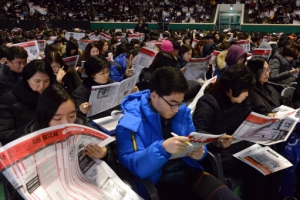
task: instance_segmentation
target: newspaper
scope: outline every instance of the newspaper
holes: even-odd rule
[[[131,43],[129,42],[133,39],[136,39],[140,41],[140,42],[144,42],[143,41],[145,37],[144,33],[137,33],[133,34],[128,34],[127,39],[129,43]]]
[[[55,43],[54,42],[57,38],[57,36],[51,36],[47,42],[49,44]]]
[[[37,40],[38,45],[39,49],[40,52],[44,52],[44,50],[46,46],[46,40]]]
[[[241,41],[237,41],[237,45],[241,46],[247,53],[250,52],[251,48],[250,50],[250,40],[239,40]]]
[[[110,135],[114,134],[115,132],[115,130],[118,124],[119,119],[121,119],[122,118],[124,114],[119,110],[114,110],[113,112],[112,110],[111,116],[107,116],[107,117],[100,118],[93,120],[99,127],[102,131]]]
[[[85,51],[86,46],[90,43],[96,43],[100,40],[79,40],[78,42],[79,48],[83,51]]]
[[[292,165],[289,161],[269,147],[263,147],[257,144],[255,144],[250,147],[243,150],[233,155],[235,157],[253,167],[263,174],[263,175],[267,175],[275,172],[292,166]]]
[[[143,47],[140,51],[136,57],[136,59],[133,64],[132,69],[133,69],[133,73],[139,73],[141,72],[143,68],[148,68],[151,64],[153,61],[155,57],[158,52],[156,50]]]
[[[195,45],[201,40],[193,39],[192,46],[192,48],[195,48]]]
[[[204,91],[207,86],[211,83],[215,83],[217,79],[217,76],[215,76],[205,82],[202,86],[198,93],[191,103],[188,106],[188,108],[192,109],[191,110],[191,111],[192,116],[195,110],[196,106],[196,105],[198,101],[198,99],[204,95]]]
[[[89,144],[97,144],[102,147],[115,140],[115,139],[99,131],[85,126],[73,124],[64,124],[40,130],[20,138],[0,148],[0,170],[7,178],[24,199],[56,199],[60,200],[64,199],[103,199],[107,200],[122,199],[142,199],[121,181],[118,177],[108,166],[105,162],[97,159],[93,159],[88,156],[83,154],[85,146]]]
[[[156,50],[161,47],[161,46],[163,42],[164,41],[156,40],[150,40],[152,41],[148,41],[146,44],[146,47],[150,49]]]
[[[85,33],[71,32],[67,32],[65,33],[65,37],[68,41],[70,37],[72,37],[76,39],[77,40],[79,40],[85,37]]]
[[[281,142],[286,141],[289,136],[293,130],[299,120],[296,115],[299,112],[295,110],[289,111],[284,109],[286,106],[281,109],[283,110],[278,112],[276,117],[270,117],[266,116],[253,112],[251,112],[243,123],[239,127],[232,136],[236,138],[241,140],[245,140],[256,143],[266,145],[270,145]]]
[[[92,106],[88,113],[87,112],[87,117],[89,117],[119,105],[125,97],[131,93],[137,81],[138,77],[139,74],[134,74],[134,75],[124,80],[123,81],[105,85],[97,86],[93,86],[89,100],[89,105],[91,105]]]
[[[25,42],[21,43],[14,44],[11,46],[19,46],[23,48],[27,51],[28,55],[27,61],[28,63],[33,60],[38,59],[39,59],[39,54],[40,52],[38,44],[36,40],[34,41]]]
[[[206,70],[209,66],[209,63],[211,59],[212,55],[212,54],[204,58],[191,58],[185,67],[186,69],[184,75],[187,80],[194,80],[199,82],[200,81],[205,81],[206,79]]]
[[[214,50],[214,53],[213,51],[211,59],[212,69],[212,74],[213,74],[216,68],[216,57],[222,52]]]
[[[66,64],[71,67],[77,67],[77,64],[79,59],[79,55],[74,55],[76,56],[67,57],[63,58],[63,60],[65,63]]]
[[[192,145],[188,145],[182,153],[176,154],[172,154],[171,158],[169,159],[173,159],[186,156],[186,154],[199,148],[202,146],[206,145],[214,141],[217,141],[221,136],[225,135],[225,133],[220,135],[216,135],[204,133],[192,132],[186,137],[190,138],[190,144]]]
[[[268,60],[269,60],[272,50],[273,49],[263,48],[255,48],[252,52],[252,57],[262,57],[267,59]]]

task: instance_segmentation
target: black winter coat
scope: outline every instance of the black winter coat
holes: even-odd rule
[[[10,69],[5,63],[0,69],[0,97],[6,93],[11,91],[16,83],[18,79],[21,75],[21,73],[16,73],[10,70]]]
[[[196,107],[193,118],[194,125],[197,132],[206,132],[217,135],[225,133],[228,135],[232,135],[235,131],[251,112],[251,107],[247,102],[243,102],[239,104],[232,104],[231,108],[222,109],[219,104],[216,98],[212,94],[206,93],[197,101]],[[237,159],[232,156],[233,154],[238,152],[252,145],[251,143],[243,141],[232,145],[225,149],[216,147],[216,145],[212,143],[207,146],[209,151],[220,153],[222,160],[224,170],[229,168],[237,163]]]
[[[266,83],[267,84],[261,85],[263,86],[255,87],[249,94],[248,99],[252,107],[252,111],[263,115],[267,115],[272,112],[273,109],[280,106],[281,105],[280,100],[280,96],[278,92],[270,85]]]
[[[3,146],[4,145],[20,137],[23,133],[25,127],[29,122],[35,118],[35,114],[38,101],[40,95],[36,92],[32,91],[27,82],[20,78],[16,84],[13,88],[12,91],[7,93],[0,98],[0,140]]]

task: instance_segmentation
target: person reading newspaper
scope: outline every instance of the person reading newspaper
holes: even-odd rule
[[[116,130],[116,134],[119,162],[134,174],[142,179],[150,179],[155,185],[161,195],[166,191],[172,194],[168,199],[174,199],[183,198],[190,199],[194,197],[202,199],[232,199],[230,200],[240,199],[230,189],[213,176],[205,172],[198,161],[205,159],[206,151],[206,147],[201,146],[179,158],[175,159],[171,159],[172,155],[183,152],[189,144],[189,140],[188,135],[195,130],[192,120],[189,108],[182,103],[185,91],[188,89],[188,85],[182,73],[177,69],[173,67],[161,67],[153,73],[150,85],[150,91],[146,90],[127,96],[122,103],[122,108],[125,114],[120,120]],[[139,193],[143,198],[147,198],[144,190],[139,186]],[[178,190],[185,192],[187,196],[183,197],[178,197]],[[170,132],[173,132],[179,136],[174,136]]]
[[[247,101],[248,92],[251,91],[255,84],[255,80],[249,69],[244,65],[234,65],[225,70],[220,78],[215,83],[208,85],[203,96],[198,100],[194,114],[193,119],[195,126],[197,132],[205,131],[217,135],[227,133],[217,141],[208,145],[208,149],[213,152],[221,154],[224,176],[234,176],[243,179],[245,184],[245,196],[249,199],[263,200],[276,199],[279,189],[280,172],[276,172],[266,176],[264,176],[255,169],[240,161],[233,157],[233,154],[238,152],[252,145],[254,143],[243,141],[232,144],[235,139],[231,136],[235,131],[251,112],[251,108]]]

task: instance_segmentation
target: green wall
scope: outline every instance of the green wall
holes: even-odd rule
[[[100,23],[90,23],[92,31],[93,30],[97,30],[101,28],[108,29],[130,29],[134,28],[137,23],[120,23],[116,22],[112,23],[102,23],[98,22]],[[193,29],[212,30],[216,29],[214,28],[214,24],[202,24],[200,23],[194,24],[170,23],[169,28],[170,29],[184,29],[188,28]],[[154,28],[154,29],[158,29],[158,27],[156,23],[149,23],[148,25],[148,29],[150,30]]]
[[[300,32],[300,25],[270,25],[264,24],[264,25],[246,24],[241,24],[241,30],[245,32],[252,32],[250,31],[259,32],[265,32],[269,33],[273,32],[277,33],[281,32],[288,33],[293,33]]]

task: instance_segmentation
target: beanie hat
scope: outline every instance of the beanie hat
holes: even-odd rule
[[[173,51],[173,45],[169,40],[165,40],[162,44],[161,46],[161,50],[165,52],[169,52],[169,53]]]
[[[241,47],[238,45],[233,45],[228,49],[228,53],[225,60],[227,65],[230,66],[235,65],[240,58],[243,57],[246,59],[247,55],[246,51]]]
[[[262,42],[259,46],[259,48],[261,48],[272,49],[272,48],[270,44],[266,42]]]

